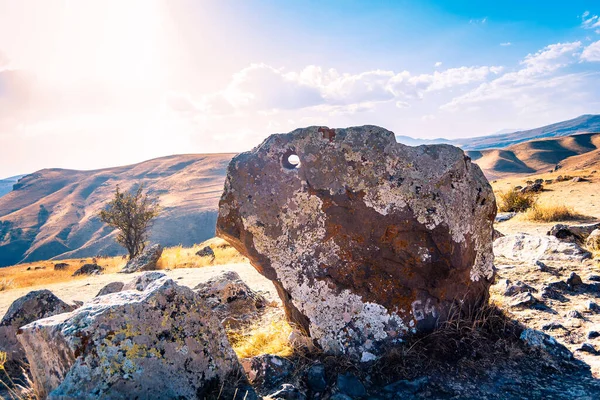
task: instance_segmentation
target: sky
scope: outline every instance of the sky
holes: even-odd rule
[[[166,0],[0,0],[0,179],[45,168],[93,169],[129,164],[171,154],[249,151],[269,135],[312,125],[339,127],[373,124],[416,138],[453,138],[479,136],[504,130],[532,128],[600,111],[600,3],[596,1],[504,1],[422,0],[416,1]]]

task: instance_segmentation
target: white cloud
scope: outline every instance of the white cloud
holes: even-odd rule
[[[600,41],[596,41],[588,46],[584,49],[581,55],[581,59],[584,61],[593,62],[600,62]]]
[[[442,63],[443,62],[439,61],[435,63],[434,66],[435,67],[437,68],[442,66]]]
[[[581,26],[585,29],[595,29],[596,33],[600,33],[600,17],[597,15],[591,15],[590,11],[585,11],[582,16],[582,21]]]
[[[483,25],[487,23],[488,17],[483,17],[485,18],[477,19],[470,19],[469,23],[472,24],[479,24]]]
[[[512,45],[512,43],[510,42],[504,42],[499,44],[501,45],[499,46],[507,47]]]

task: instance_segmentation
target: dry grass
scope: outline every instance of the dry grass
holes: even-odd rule
[[[219,238],[214,238],[189,248],[178,246],[165,249],[158,263],[158,269],[195,268],[216,265],[220,265],[249,262],[245,257],[244,257],[224,240]],[[196,255],[197,252],[207,246],[211,247],[215,255],[214,259],[211,257],[201,257]]]
[[[8,358],[7,353],[0,351],[0,387],[3,387],[11,400],[36,400],[40,398],[35,392],[33,388],[33,383],[28,375],[24,370],[21,378],[13,380],[5,368]],[[0,400],[4,400],[4,397],[0,396]]]
[[[524,219],[534,222],[550,222],[565,221],[586,219],[587,217],[581,214],[577,213],[574,209],[563,204],[547,203],[548,204],[540,203],[535,203],[523,216]]]
[[[72,277],[73,273],[84,264],[95,262],[105,269],[104,274],[117,273],[125,266],[127,259],[120,257],[104,257],[53,261],[43,261],[0,268],[0,292],[5,290],[57,283],[80,279],[87,279],[85,275]],[[190,268],[248,262],[249,261],[222,239],[214,238],[188,249],[180,246],[165,249],[161,258],[158,263],[158,269]],[[215,253],[215,258],[197,256],[195,252],[209,245]],[[54,265],[63,262],[70,265],[63,270],[54,270]]]
[[[239,358],[247,358],[265,354],[277,355],[283,357],[288,357],[292,355],[294,350],[288,340],[289,336],[293,329],[285,319],[281,318],[272,321],[268,324],[254,326],[244,332],[232,330],[228,330],[227,334],[234,350]]]
[[[11,288],[19,288],[56,283],[79,279],[86,279],[85,275],[74,277],[71,276],[76,270],[86,263],[90,263],[94,262],[94,258],[85,258],[83,259],[52,261],[43,261],[32,263],[15,265],[10,267],[0,268],[0,288],[3,282],[11,282]],[[111,258],[96,258],[95,261],[101,266],[105,268],[104,273],[116,273],[125,265],[126,261],[121,257],[115,257]],[[70,265],[63,270],[54,270],[54,265],[62,261]]]
[[[503,212],[523,212],[529,209],[534,205],[536,200],[534,195],[530,193],[522,193],[516,190],[509,190],[509,191],[497,193],[498,205],[498,211]]]

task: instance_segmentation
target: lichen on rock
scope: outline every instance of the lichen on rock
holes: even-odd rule
[[[342,129],[312,127],[271,136],[252,151],[240,154],[231,161],[220,206],[216,232],[248,257],[258,271],[273,281],[283,302],[287,316],[329,352],[350,354],[360,359],[364,352],[376,353],[380,343],[395,341],[412,332],[428,330],[447,317],[449,309],[457,304],[475,308],[487,300],[489,286],[493,278],[492,225],[496,212],[495,200],[491,187],[481,171],[460,149],[447,145],[411,147],[396,143],[393,132],[373,126]],[[300,162],[292,162],[291,156],[297,156]]]

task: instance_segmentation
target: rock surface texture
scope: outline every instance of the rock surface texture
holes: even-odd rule
[[[36,390],[42,398],[59,399],[127,399],[132,398],[147,399],[188,399],[205,398],[209,392],[235,381],[241,367],[217,318],[213,316],[200,297],[188,288],[176,285],[172,280],[164,278],[154,282],[142,292],[130,290],[98,297],[75,311],[34,322],[21,328],[18,337],[27,352]]]
[[[124,268],[120,271],[123,273],[131,273],[141,271],[146,271],[155,270],[157,267],[157,263],[161,256],[163,251],[163,247],[159,244],[157,244],[145,249],[140,255],[128,261]]]
[[[22,346],[17,339],[17,332],[19,328],[36,320],[62,313],[72,311],[74,307],[69,305],[61,300],[48,290],[41,290],[37,291],[33,291],[13,302],[5,315],[0,322],[0,351],[7,352],[7,362],[4,366],[13,377],[20,373],[19,369],[25,360],[25,352]]]
[[[494,241],[494,252],[496,256],[500,256],[508,259],[525,262],[531,262],[536,260],[553,261],[570,261],[579,262],[591,257],[591,254],[583,249],[577,243],[564,242],[553,236],[546,236],[530,235],[523,233],[510,235],[499,238]]]
[[[446,317],[450,307],[459,302],[471,308],[487,300],[489,284],[493,278],[492,225],[496,212],[495,200],[491,187],[481,171],[460,149],[447,145],[411,147],[396,143],[393,132],[374,126],[364,126],[345,129],[334,129],[313,127],[271,136],[253,150],[236,156],[229,165],[225,188],[220,204],[217,232],[247,257],[258,271],[273,281],[283,302],[288,318],[302,328],[328,353],[346,353],[361,359],[363,353],[377,353],[380,344],[419,330],[431,330],[437,321]]]

